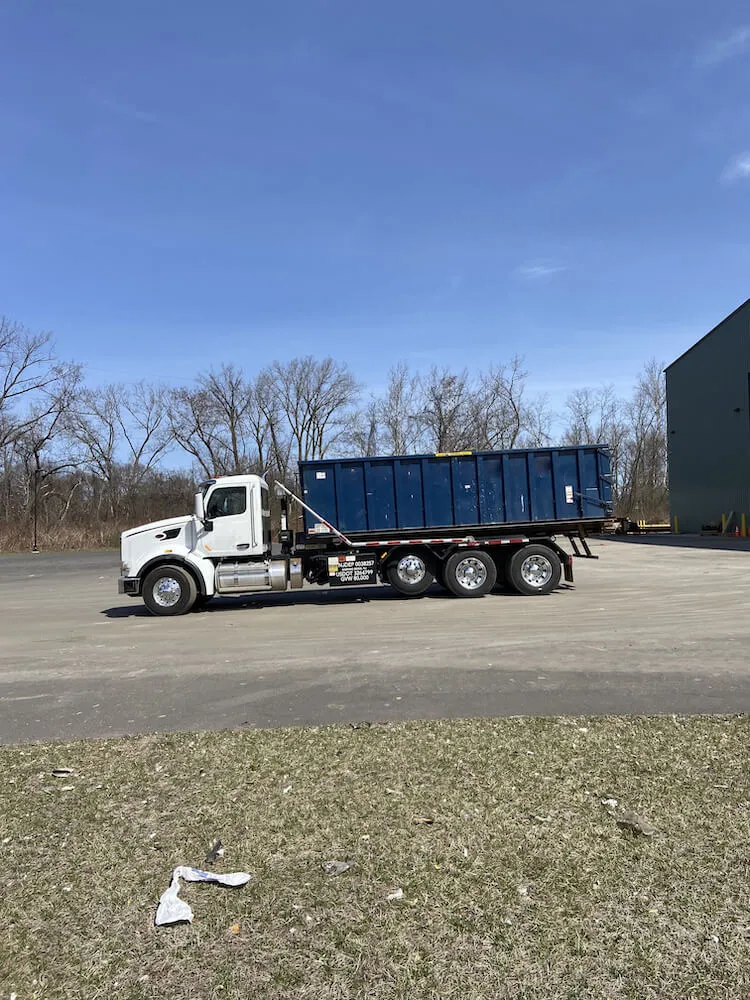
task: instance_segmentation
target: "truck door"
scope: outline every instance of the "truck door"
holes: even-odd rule
[[[254,554],[261,540],[258,536],[258,527],[253,524],[253,507],[251,493],[252,487],[244,485],[216,486],[208,496],[205,508],[205,517],[213,523],[213,530],[209,531],[199,530],[198,547],[210,557],[244,556]]]

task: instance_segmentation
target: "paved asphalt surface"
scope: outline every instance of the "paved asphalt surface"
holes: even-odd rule
[[[170,730],[310,724],[343,721],[524,714],[750,712],[750,545],[742,541],[651,538],[596,542],[597,562],[576,561],[576,585],[541,599],[500,593],[477,601],[454,599],[438,591],[414,602],[397,598],[386,588],[333,591],[315,588],[295,594],[217,600],[202,612],[175,619],[151,618],[140,601],[117,596],[118,555],[112,552],[0,557],[0,743]]]

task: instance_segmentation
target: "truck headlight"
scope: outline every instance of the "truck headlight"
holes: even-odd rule
[[[129,576],[129,566],[125,562],[121,562],[120,569],[120,573],[123,578]]]

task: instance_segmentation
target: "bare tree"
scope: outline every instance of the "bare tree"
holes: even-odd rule
[[[256,378],[252,391],[252,401],[249,420],[262,470],[272,469],[284,480],[288,478],[288,473],[292,440],[272,375],[265,371]]]
[[[374,456],[380,453],[379,443],[381,430],[379,421],[380,413],[380,401],[375,398],[371,398],[364,407],[353,415],[351,429],[348,442],[345,446],[347,451],[351,451],[356,455],[368,457]]]
[[[666,391],[662,367],[654,359],[644,367],[630,401],[618,397],[612,386],[579,389],[570,396],[567,403],[569,422],[563,438],[563,444],[578,445],[606,443],[610,447],[615,511],[622,516],[660,520],[668,518],[666,419]]]
[[[494,365],[480,375],[471,398],[472,440],[477,449],[506,449],[519,446],[524,438],[531,444],[541,443],[549,418],[546,414],[544,400],[527,401],[527,385],[528,373],[524,368],[522,359],[516,355],[508,364]]]
[[[418,447],[423,430],[421,415],[426,407],[422,397],[422,382],[418,374],[412,374],[405,362],[400,362],[389,370],[387,390],[377,403],[374,417],[380,428],[383,451],[390,455],[403,455],[411,453]]]
[[[221,366],[220,370],[198,378],[196,388],[181,388],[172,393],[170,418],[172,433],[176,441],[197,463],[202,473],[207,476],[234,474],[256,471],[261,458],[253,448],[255,434],[252,425],[254,396],[252,388],[242,370],[231,364]]]
[[[584,388],[573,391],[566,404],[568,412],[569,422],[564,435],[564,442],[571,445],[589,445],[606,442],[611,444],[612,428],[621,420],[624,403],[616,394],[613,385],[606,385],[598,388]]]
[[[629,431],[623,464],[624,468],[621,502],[631,518],[668,520],[667,447],[666,416],[666,387],[662,364],[653,359],[644,366],[626,410]]]
[[[472,449],[473,443],[471,389],[467,370],[455,374],[446,368],[433,367],[423,381],[422,408],[418,416],[427,448],[436,452],[446,452]]]
[[[3,316],[0,320],[0,450],[27,433],[35,424],[58,412],[60,395],[68,385],[77,383],[80,378],[80,366],[58,362],[54,352],[51,332],[35,333]],[[26,410],[19,412],[19,404],[26,404]]]
[[[553,434],[553,415],[549,407],[549,398],[543,394],[532,398],[524,408],[525,424],[523,431],[518,440],[519,447],[539,448],[551,446]]]
[[[320,361],[310,356],[293,359],[286,363],[274,362],[261,375],[260,382],[271,406],[283,415],[288,425],[292,441],[292,450],[297,461],[324,458],[330,448],[342,443],[352,428],[353,409],[360,395],[360,387],[346,364],[335,362],[330,356]]]
[[[78,449],[78,463],[96,475],[105,488],[108,512],[113,518],[133,506],[133,495],[149,472],[155,467],[172,442],[173,438],[167,414],[165,390],[141,382],[131,387],[113,384],[81,392],[73,411],[68,415],[68,434]]]

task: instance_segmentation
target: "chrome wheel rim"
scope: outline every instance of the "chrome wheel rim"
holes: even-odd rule
[[[152,592],[155,603],[162,607],[167,608],[174,606],[180,599],[182,592],[181,585],[177,579],[170,577],[162,577],[154,585]]]
[[[482,561],[473,556],[469,556],[461,560],[456,567],[455,572],[455,577],[456,581],[461,588],[468,591],[473,591],[482,587],[485,583],[487,579],[487,568]]]
[[[426,572],[426,567],[424,561],[416,555],[411,554],[403,557],[398,563],[396,571],[398,578],[402,583],[414,585],[419,583],[424,579]]]
[[[520,574],[523,580],[528,586],[539,589],[546,585],[551,580],[553,573],[553,567],[551,561],[544,555],[536,554],[527,557],[521,564]]]

